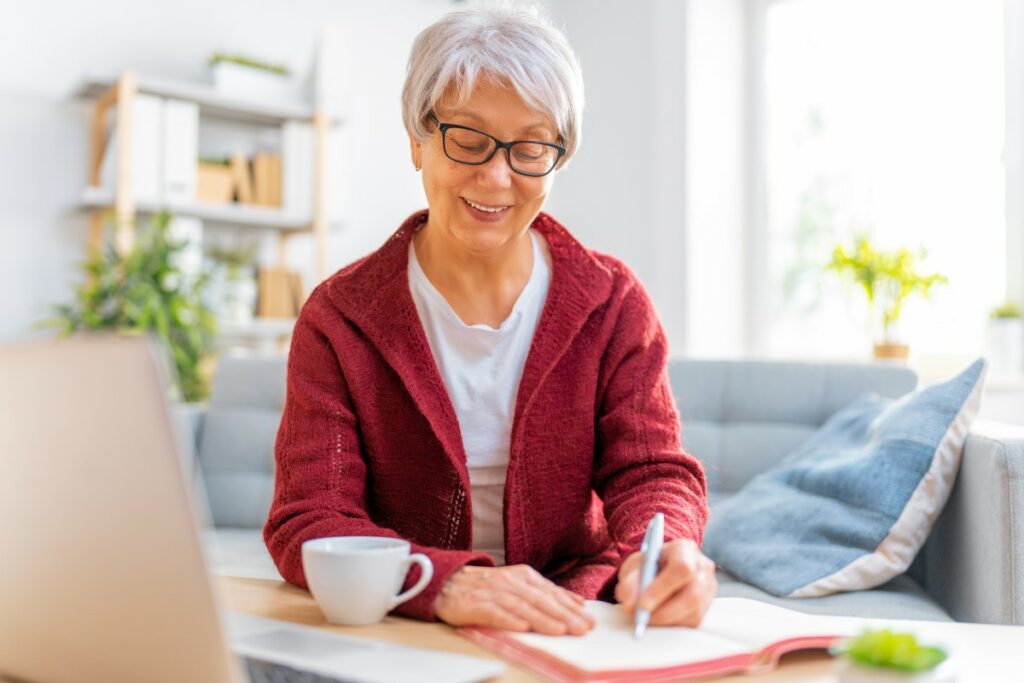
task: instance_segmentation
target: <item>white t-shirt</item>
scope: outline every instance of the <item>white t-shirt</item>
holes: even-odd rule
[[[549,288],[550,274],[543,237],[530,230],[533,253],[533,266],[529,280],[517,299],[510,314],[496,329],[484,324],[466,325],[425,275],[416,257],[414,245],[410,242],[408,275],[411,294],[435,360],[458,419],[469,472],[473,513],[473,549],[489,553],[498,565],[504,565],[503,497],[516,397],[523,369]]]

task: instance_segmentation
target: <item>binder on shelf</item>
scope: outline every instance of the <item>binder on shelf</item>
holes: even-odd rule
[[[162,197],[164,201],[175,203],[191,203],[197,198],[197,172],[199,109],[195,103],[171,99],[164,100],[162,128]]]
[[[160,97],[136,93],[127,106],[131,106],[133,119],[132,164],[131,179],[134,199],[139,202],[157,202],[161,199],[162,189],[162,166],[164,101]],[[114,121],[114,128],[109,136],[101,165],[101,187],[114,191],[116,187],[118,145],[116,132],[117,118],[115,114]]]
[[[302,216],[311,215],[313,208],[314,164],[314,136],[311,124],[297,121],[288,121],[282,127],[282,205],[288,213]]]

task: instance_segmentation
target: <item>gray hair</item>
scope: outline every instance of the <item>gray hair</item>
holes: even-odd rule
[[[402,111],[405,127],[422,141],[432,133],[426,119],[450,85],[455,85],[459,104],[469,99],[478,76],[497,83],[508,81],[528,106],[551,116],[566,151],[558,167],[563,167],[574,154],[580,143],[582,130],[583,88],[582,73],[576,56],[562,32],[541,16],[536,8],[525,9],[508,6],[452,12],[422,31],[413,42],[402,94]]]

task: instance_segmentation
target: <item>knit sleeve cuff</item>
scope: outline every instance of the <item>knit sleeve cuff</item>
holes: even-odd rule
[[[485,553],[470,551],[447,550],[413,545],[412,552],[421,553],[429,557],[433,565],[433,577],[421,593],[396,607],[392,613],[428,621],[435,621],[434,603],[449,577],[464,566],[471,565],[493,567],[495,563],[491,556]],[[406,579],[402,591],[407,590],[419,580],[421,573],[419,566],[414,565]]]

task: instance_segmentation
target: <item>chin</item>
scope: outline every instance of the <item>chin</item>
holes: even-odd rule
[[[483,224],[469,220],[465,220],[452,227],[453,236],[468,249],[475,252],[488,252],[503,247],[510,241],[516,238],[520,231],[514,228],[518,223],[514,222],[514,216],[509,216],[512,220],[504,221],[500,224]]]

